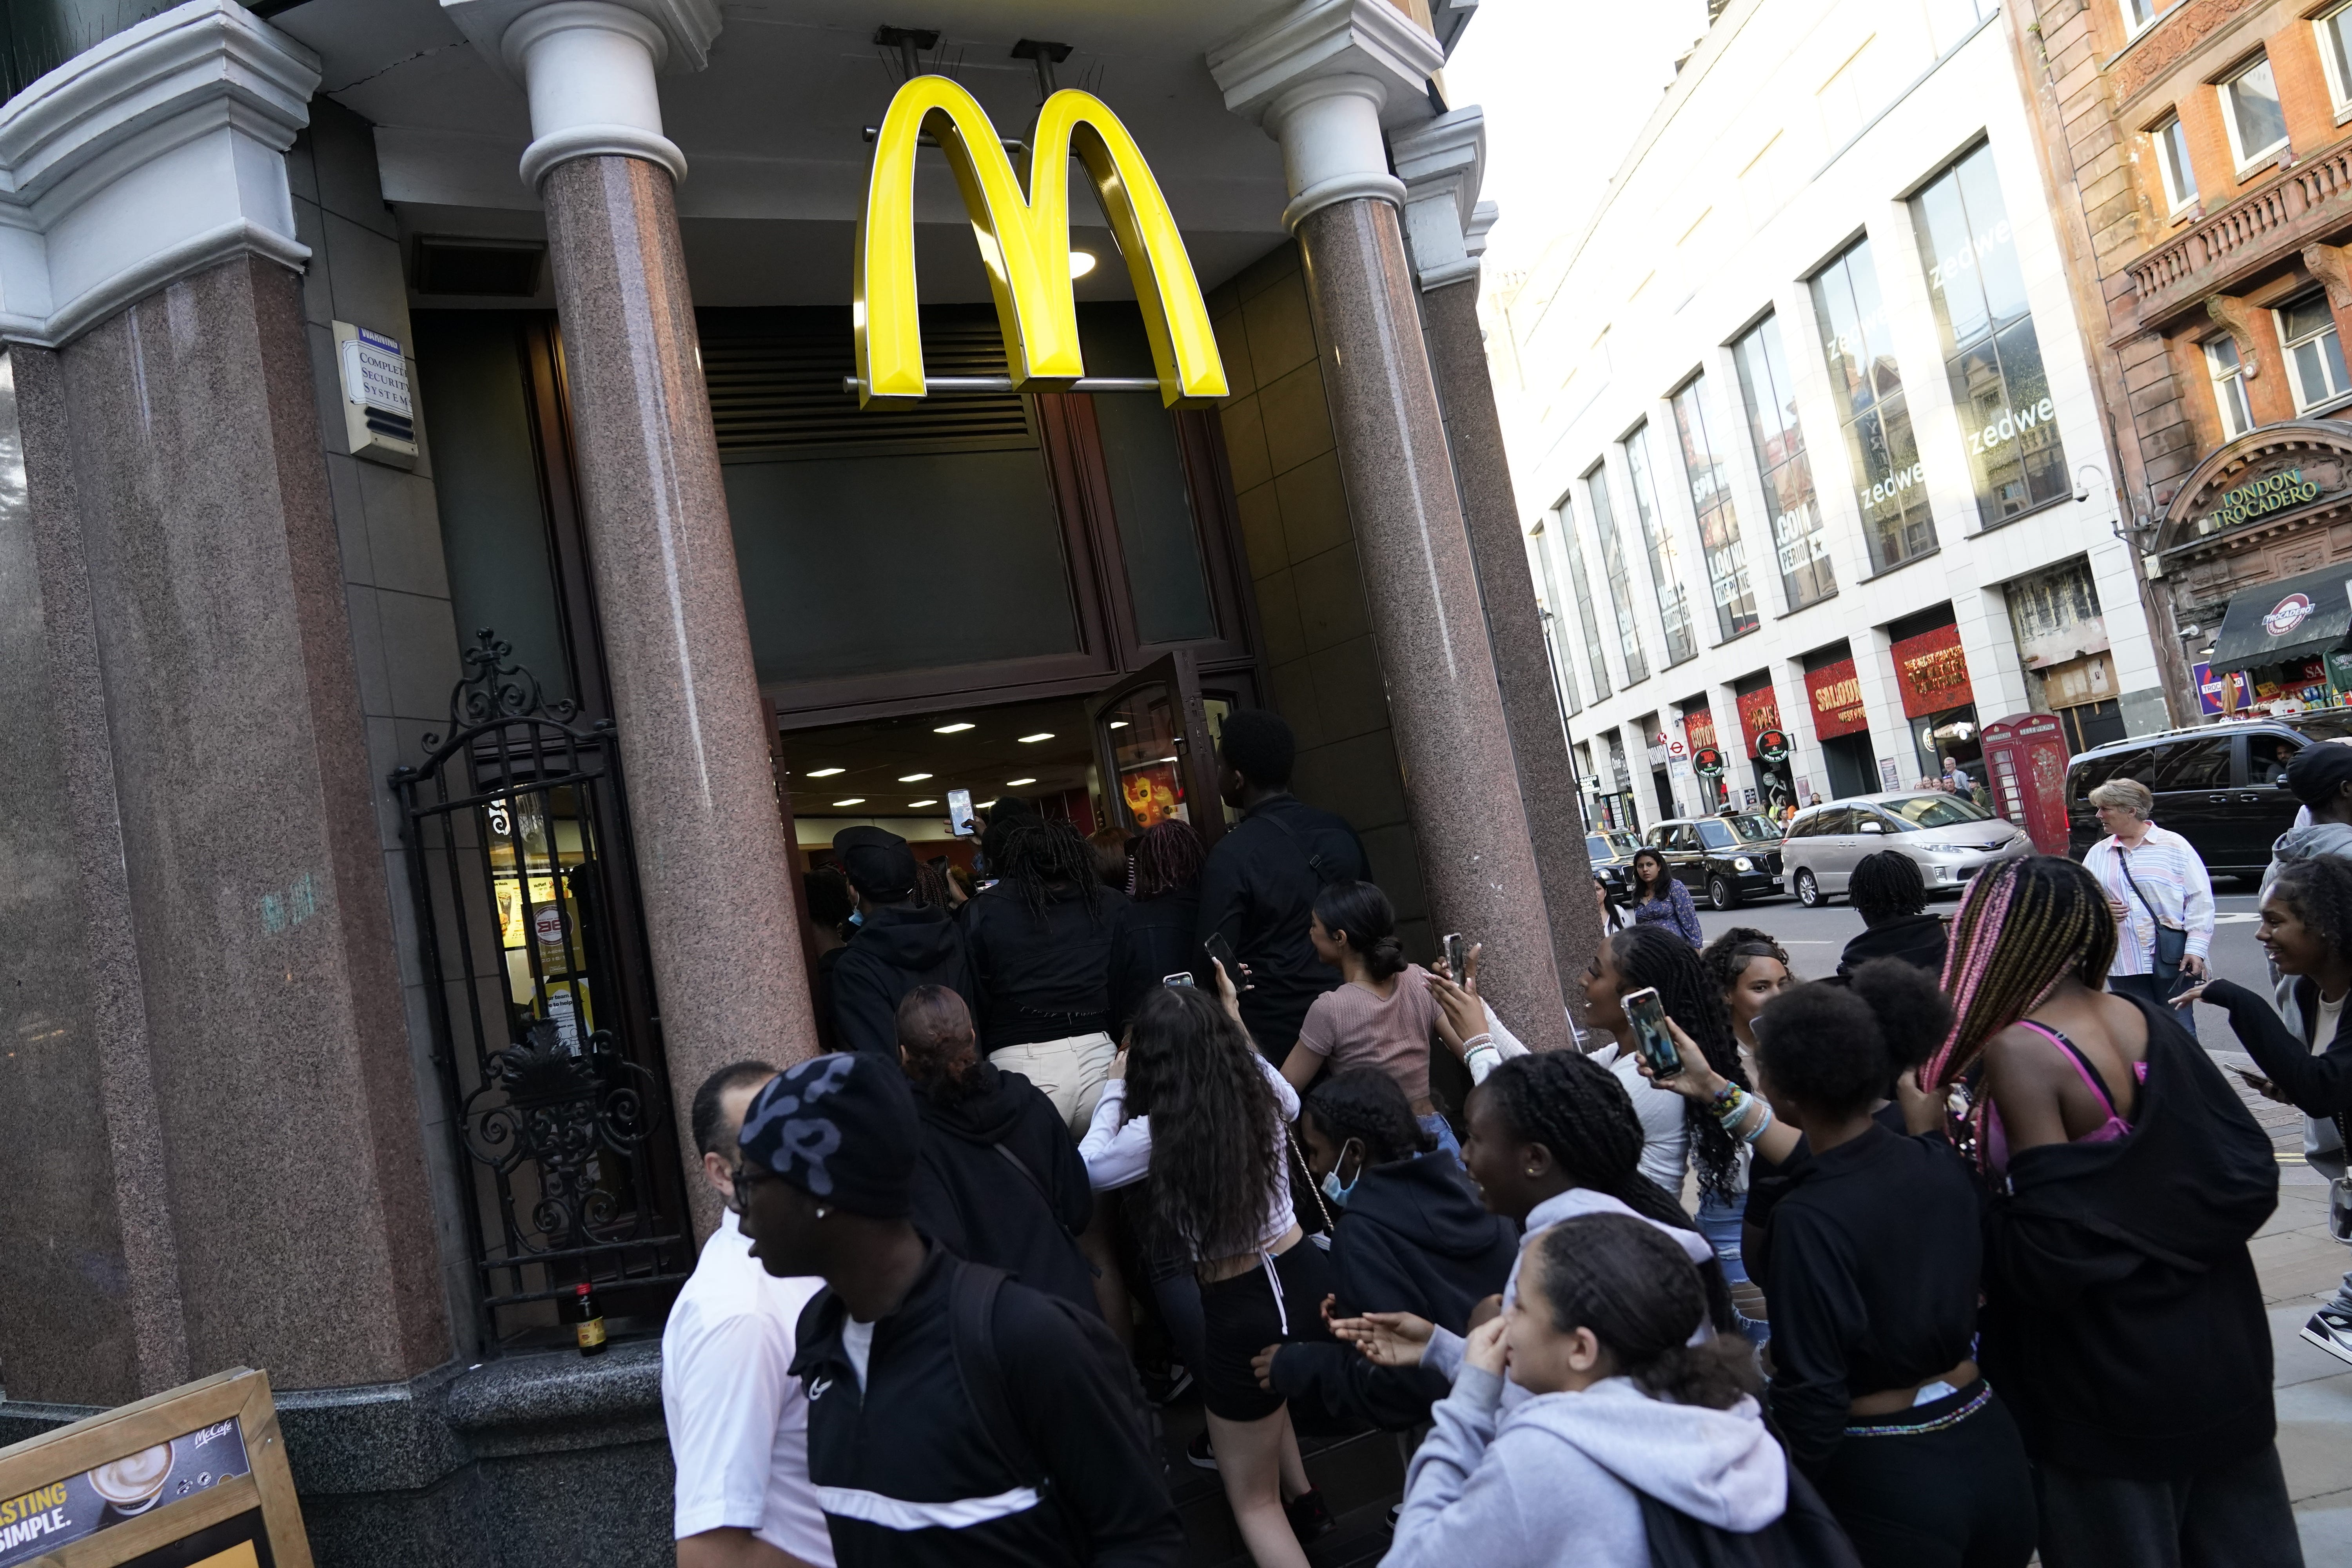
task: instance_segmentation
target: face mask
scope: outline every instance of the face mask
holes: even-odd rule
[[[849,919],[848,923],[854,928],[862,926],[864,922],[864,916],[862,910],[854,910]]]
[[[1359,1156],[1359,1165],[1355,1178],[1343,1186],[1339,1179],[1338,1167],[1345,1163],[1348,1145],[1344,1145],[1334,1169],[1325,1174],[1320,1184],[1321,1191],[1329,1201],[1342,1207],[1346,1206],[1353,1192],[1360,1184],[1362,1172],[1360,1145],[1357,1145]],[[1351,1146],[1356,1142],[1351,1140],[1348,1142]]]

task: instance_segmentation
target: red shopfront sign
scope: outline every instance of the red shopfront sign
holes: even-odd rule
[[[1757,754],[1759,737],[1767,732],[1782,729],[1775,689],[1769,684],[1753,691],[1738,695],[1737,704],[1748,752],[1750,756]]]
[[[1956,625],[1948,625],[1895,643],[1891,649],[1906,715],[1915,719],[1969,704],[1973,698],[1967,664]]]
[[[1684,713],[1683,728],[1691,750],[1695,752],[1702,749],[1717,747],[1717,738],[1710,709],[1704,708]]]
[[[1851,656],[1807,674],[1806,681],[1812,710],[1817,740],[1828,740],[1865,731],[1868,724],[1853,661]]]

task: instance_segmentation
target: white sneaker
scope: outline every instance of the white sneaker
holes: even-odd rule
[[[2347,1363],[2352,1363],[2352,1312],[2334,1305],[2315,1311],[2300,1331],[2302,1338]]]

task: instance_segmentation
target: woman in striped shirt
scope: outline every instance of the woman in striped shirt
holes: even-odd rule
[[[2087,850],[2082,863],[2100,883],[2116,923],[2118,940],[2109,975],[2109,990],[2139,994],[2160,1005],[2170,999],[2155,972],[2159,932],[2167,928],[2187,932],[2179,975],[2202,978],[2215,923],[2215,907],[2209,872],[2189,839],[2152,824],[2153,796],[2147,785],[2128,778],[2116,778],[2092,790],[2089,798],[2108,835]]]

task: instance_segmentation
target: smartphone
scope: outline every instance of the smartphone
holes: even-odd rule
[[[1620,1005],[1634,1029],[1637,1048],[1656,1078],[1678,1076],[1684,1067],[1679,1052],[1667,1029],[1663,1002],[1654,987],[1645,987],[1623,994]]]
[[[2232,1066],[2231,1069],[2257,1092],[2268,1096],[2274,1093],[2274,1086],[2272,1080],[2260,1074]]]
[[[1444,955],[1451,979],[1457,984],[1464,984],[1466,974],[1466,961],[1468,945],[1463,932],[1446,934],[1443,939]]]
[[[948,790],[947,796],[951,832],[958,837],[969,837],[977,834],[977,826],[970,790],[958,788]]]
[[[1229,941],[1220,932],[1213,932],[1203,940],[1202,947],[1212,961],[1222,965],[1238,992],[1250,988],[1242,970],[1239,961]]]
[[[1177,972],[1164,975],[1160,983],[1166,987],[1194,987],[1196,984],[1195,976],[1191,972]]]

